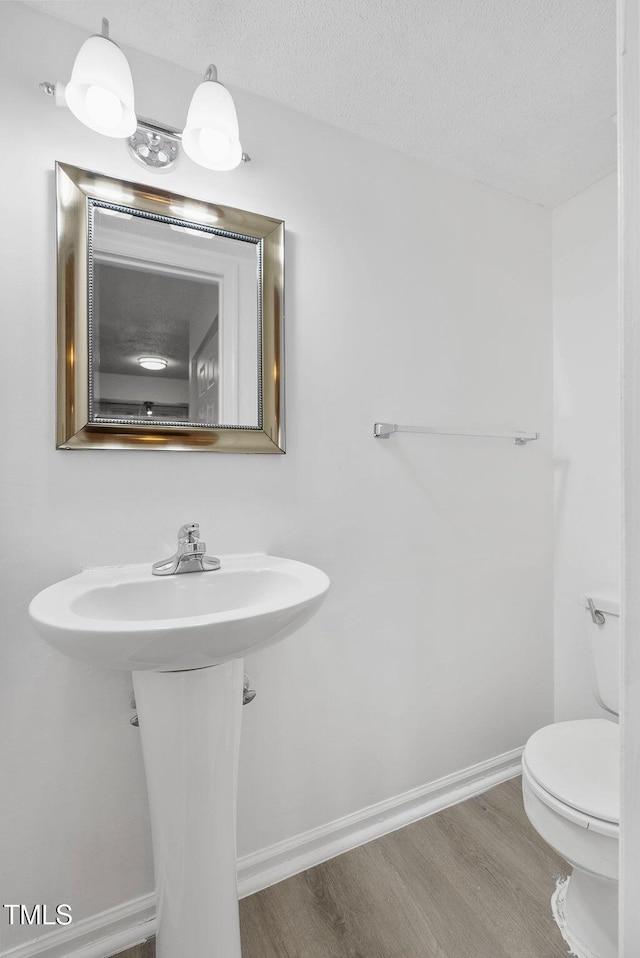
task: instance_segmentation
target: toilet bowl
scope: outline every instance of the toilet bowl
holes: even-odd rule
[[[523,797],[526,814],[539,835],[573,867],[568,882],[559,883],[553,902],[554,915],[562,933],[573,953],[582,958],[617,958],[618,898],[618,861],[620,797],[619,790],[619,728],[615,722],[604,719],[583,719],[546,726],[533,734],[526,744],[523,755]]]
[[[619,817],[620,813],[619,768],[620,744],[619,729],[615,721],[599,718],[561,722],[541,728],[531,736],[523,751],[523,796],[526,815],[540,835],[573,868],[569,879],[559,883],[551,901],[554,917],[572,953],[580,958],[617,958]],[[619,710],[620,608],[617,589],[601,588],[580,596],[594,698],[604,712],[616,717]]]

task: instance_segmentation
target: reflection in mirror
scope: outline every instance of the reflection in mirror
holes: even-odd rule
[[[90,253],[93,275],[89,297],[90,329],[90,419],[94,422],[157,422],[206,426],[258,427],[260,374],[259,243],[254,237],[231,237],[182,221],[143,215],[130,208],[93,202],[92,240]]]

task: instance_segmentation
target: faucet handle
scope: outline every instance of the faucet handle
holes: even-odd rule
[[[200,531],[199,523],[189,523],[180,527],[178,531],[178,542],[193,543],[199,541]]]

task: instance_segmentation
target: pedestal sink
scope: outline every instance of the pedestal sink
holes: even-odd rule
[[[94,665],[132,671],[149,797],[158,898],[156,958],[241,958],[237,897],[235,820],[244,654],[275,642],[297,630],[320,606],[330,585],[326,574],[308,564],[261,554],[220,556],[221,568],[213,572],[155,577],[147,564],[85,570],[42,591],[30,604],[30,616],[42,639],[63,653]]]

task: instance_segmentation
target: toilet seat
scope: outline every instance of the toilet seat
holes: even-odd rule
[[[599,819],[585,814],[556,798],[542,787],[529,773],[525,760],[523,758],[523,785],[551,811],[564,820],[592,833],[597,833],[605,837],[614,839],[618,842],[619,834],[619,824]]]
[[[612,837],[618,833],[620,809],[619,774],[619,727],[614,723],[600,718],[559,723],[539,729],[528,741],[523,754],[523,771],[531,788],[540,800],[566,818],[583,827]]]

